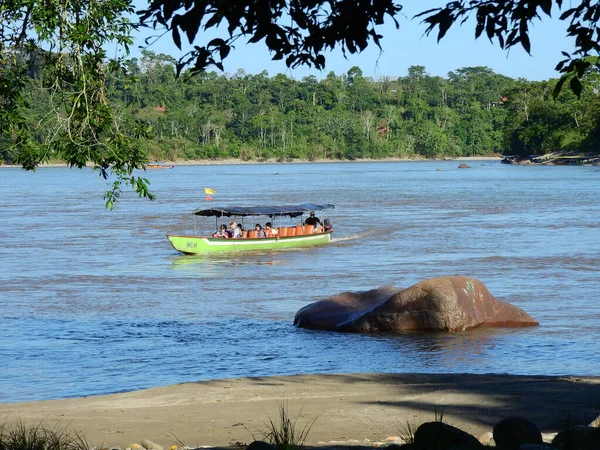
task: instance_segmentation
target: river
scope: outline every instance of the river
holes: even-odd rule
[[[0,169],[0,361],[0,403],[102,394],[191,381],[219,378],[316,373],[397,372],[424,373],[490,373],[556,375],[600,375],[600,167],[515,166],[486,161],[470,161],[471,169],[458,169],[458,161],[396,162],[185,166],[146,172],[157,200],[150,202],[126,191],[115,211],[105,211],[102,196],[107,185],[89,169],[41,168],[35,173],[10,168]],[[385,285],[408,287],[427,278],[458,274],[480,279],[496,297],[520,307],[541,323],[538,328],[481,330],[459,333],[412,333],[361,335],[296,329],[292,324],[296,310],[311,302],[340,292],[366,290]],[[197,257],[182,256],[171,248],[164,234],[214,229],[214,219],[197,218],[190,213],[199,206],[309,203],[334,203],[335,209],[327,212],[335,227],[333,243],[322,247],[289,251]],[[205,186],[217,190],[210,204],[204,198]]]

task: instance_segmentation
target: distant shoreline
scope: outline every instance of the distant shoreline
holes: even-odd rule
[[[251,165],[274,164],[307,164],[338,163],[350,163],[405,162],[423,162],[428,161],[432,162],[455,161],[499,161],[503,158],[499,156],[473,156],[471,157],[462,157],[443,159],[424,159],[412,158],[408,159],[402,158],[371,159],[337,160],[320,159],[311,161],[307,160],[279,161],[272,159],[256,161],[245,161],[237,159],[197,160],[193,160],[161,161],[160,163],[165,165],[186,166],[223,165]],[[67,167],[66,163],[50,163],[46,164],[41,164],[38,168],[53,167]],[[0,168],[21,168],[21,165],[13,165],[1,164]]]

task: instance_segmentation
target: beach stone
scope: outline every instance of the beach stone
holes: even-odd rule
[[[146,439],[142,439],[144,440],[141,440],[141,445],[147,450],[163,450],[163,446]]]
[[[522,310],[513,305],[495,298],[479,280],[462,276],[448,276],[423,281],[405,289],[389,286],[385,286],[365,292],[345,292],[310,304],[300,309],[295,316],[294,325],[303,328],[355,332],[407,331],[445,331],[452,332],[463,331],[480,327],[513,327],[536,326],[537,322]]]
[[[587,426],[574,426],[558,433],[551,443],[552,446],[558,449],[569,450],[596,450],[600,449],[600,428]]]
[[[130,448],[132,450],[142,450],[143,448],[140,444],[136,443],[131,443],[133,444],[129,444],[127,448]]]
[[[483,434],[477,437],[478,441],[484,445],[487,446],[495,446],[495,445],[492,432],[484,432]]]
[[[414,439],[414,448],[418,450],[442,450],[451,449],[472,450],[483,449],[484,447],[474,436],[450,425],[440,422],[427,422],[420,425],[415,432]]]
[[[398,443],[402,443],[402,438],[398,436],[390,436],[383,440],[385,442]]]
[[[390,436],[381,441],[371,442],[370,445],[372,447],[384,447],[388,448],[392,445],[400,445],[405,443],[401,437],[397,436]]]
[[[595,420],[590,423],[589,426],[592,427],[600,428],[600,416],[598,416]]]
[[[541,432],[535,423],[528,419],[517,417],[508,417],[498,422],[493,429],[493,436],[497,450],[519,450],[520,446],[524,444],[543,444],[542,436]]]
[[[247,450],[275,450],[274,446],[264,441],[254,441],[248,445]]]

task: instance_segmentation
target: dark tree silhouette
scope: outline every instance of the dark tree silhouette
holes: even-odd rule
[[[253,43],[262,41],[274,54],[273,59],[284,59],[290,68],[305,64],[321,69],[325,67],[324,51],[339,47],[345,52],[355,53],[364,50],[371,41],[381,48],[382,36],[375,30],[388,16],[398,26],[395,16],[403,7],[389,0],[346,0],[340,1],[308,0],[239,0],[234,2],[177,0],[152,0],[146,10],[139,11],[142,23],[152,26],[162,25],[171,31],[174,42],[181,50],[181,34],[185,35],[191,44],[195,43],[199,31],[219,27],[222,35],[203,45],[196,45],[178,64],[179,71],[191,65],[194,71],[201,71],[212,65],[222,69],[222,62],[238,39],[243,38]],[[564,0],[461,0],[448,3],[445,7],[427,10],[417,15],[425,23],[427,35],[436,30],[439,41],[455,23],[463,24],[472,14],[476,19],[475,38],[485,34],[492,42],[496,41],[502,49],[519,44],[530,53],[529,25],[543,16],[550,17],[553,7],[562,8]],[[557,87],[557,94],[566,80],[570,80],[571,88],[578,96],[581,92],[581,79],[590,65],[597,65],[600,52],[598,21],[600,20],[600,2],[584,0],[562,13],[560,19],[569,21],[567,36],[575,39],[575,50],[572,54],[564,53],[565,59],[557,64],[556,69],[564,75]]]

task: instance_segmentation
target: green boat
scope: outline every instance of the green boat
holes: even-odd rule
[[[242,218],[260,216],[267,216],[274,224],[281,223],[281,218],[300,218],[300,225],[290,226],[280,226],[276,229],[277,237],[257,237],[255,230],[244,231],[241,238],[225,238],[221,237],[167,234],[167,238],[174,249],[182,253],[191,255],[196,254],[264,250],[272,250],[307,247],[326,244],[331,241],[333,230],[330,219],[324,219],[321,225],[303,225],[302,218],[304,214],[335,208],[330,204],[303,204],[297,205],[239,207],[235,206],[219,208],[197,209],[192,213],[198,216],[211,217],[216,217],[216,225],[218,230],[218,219],[222,217]]]

